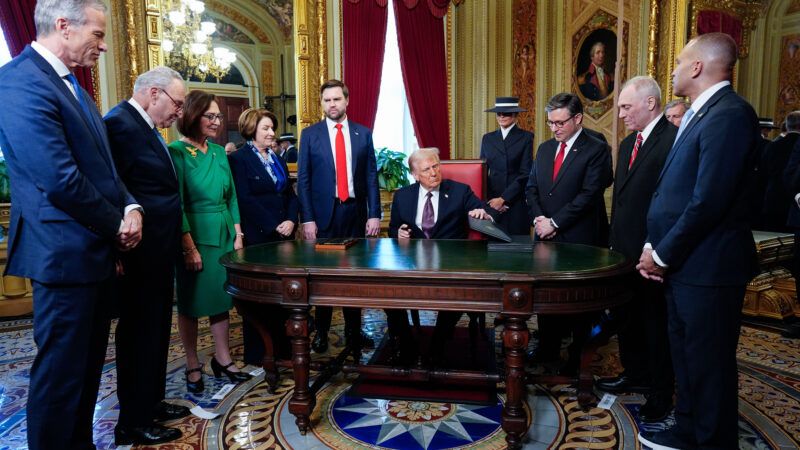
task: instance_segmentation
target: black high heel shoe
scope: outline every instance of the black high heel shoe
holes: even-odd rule
[[[211,367],[215,377],[221,377],[222,374],[226,375],[230,380],[230,381],[238,383],[250,380],[252,377],[250,374],[242,372],[233,372],[227,369],[235,364],[233,361],[228,364],[224,366],[217,361],[215,357],[212,357],[211,362]]]
[[[198,394],[204,392],[204,384],[203,380],[201,367],[191,369],[187,369],[185,372],[187,390],[192,393]],[[193,382],[189,380],[189,375],[195,372],[201,373],[199,380]]]

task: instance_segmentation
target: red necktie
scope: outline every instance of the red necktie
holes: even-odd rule
[[[643,136],[640,131],[639,133],[638,131],[634,147],[633,148],[631,155],[628,169],[630,170],[638,154],[638,152],[640,148],[643,141]]]
[[[566,142],[561,142],[560,147],[556,155],[554,162],[552,179],[554,183],[559,172],[563,162],[566,146]]]
[[[342,129],[343,124],[336,124],[335,126],[337,130],[335,141],[335,147],[336,159],[335,164],[337,183],[337,197],[344,203],[349,197],[348,180],[345,141]]]

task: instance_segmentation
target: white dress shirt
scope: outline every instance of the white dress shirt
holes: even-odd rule
[[[422,218],[425,204],[427,200],[427,193],[431,191],[432,195],[431,199],[434,215],[434,225],[438,219],[438,215],[439,193],[440,195],[439,187],[434,188],[433,190],[429,191],[420,186],[419,191],[418,202],[415,220],[415,223],[418,228],[422,229]]]
[[[562,164],[565,161],[578,137],[582,132],[582,128],[580,128],[571,138],[566,141],[566,147],[563,155]],[[561,143],[557,141],[556,153],[554,157],[554,161],[558,154],[558,150],[560,149]]]
[[[511,123],[513,124],[506,128],[502,127],[501,126],[501,131],[503,140],[505,140],[508,135],[512,129],[516,124],[517,123]]]
[[[345,119],[341,122],[345,145],[347,165],[348,190],[350,198],[355,198],[352,169],[352,149],[350,137],[349,122],[345,116]],[[329,132],[329,136],[334,164],[334,168],[336,165],[336,137],[337,133],[336,122],[326,117],[326,126]],[[338,197],[338,191],[335,177],[334,182],[333,191],[334,197]]]

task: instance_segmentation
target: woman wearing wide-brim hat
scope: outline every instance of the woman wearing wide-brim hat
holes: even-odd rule
[[[482,139],[480,157],[486,161],[488,172],[488,180],[487,193],[489,206],[501,214],[495,216],[497,223],[511,235],[530,235],[530,222],[531,224],[525,199],[525,189],[532,164],[534,134],[520,128],[517,122],[518,113],[528,111],[519,106],[519,99],[515,97],[497,97],[494,107],[485,111],[495,113],[499,128],[484,135]]]

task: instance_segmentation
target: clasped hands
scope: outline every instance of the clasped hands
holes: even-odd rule
[[[380,230],[380,218],[369,218],[366,223],[365,232],[366,237],[378,237]],[[315,222],[307,222],[303,224],[303,238],[306,240],[315,240],[317,237],[318,228]]]
[[[142,226],[143,218],[141,212],[137,209],[131,209],[124,217],[117,234],[116,239],[117,248],[121,251],[128,251],[136,247],[142,239]]]
[[[647,279],[663,283],[665,273],[665,269],[656,263],[653,257],[653,248],[644,248],[636,268],[639,271],[640,275]]]
[[[552,220],[542,215],[535,218],[534,221],[534,228],[537,235],[540,239],[547,240],[551,239],[555,236],[557,232],[557,228],[553,226]]]
[[[505,200],[501,197],[497,197],[489,200],[488,203],[489,206],[499,212],[502,213],[506,212],[510,208],[505,204]]]

